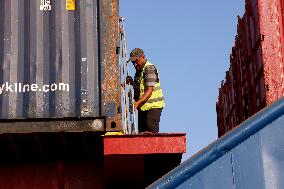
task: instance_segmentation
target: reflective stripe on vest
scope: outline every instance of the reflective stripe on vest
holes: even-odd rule
[[[139,108],[143,111],[149,110],[155,108],[161,108],[165,107],[165,105],[163,93],[160,85],[160,81],[155,84],[151,97]],[[140,98],[142,97],[145,92],[146,88],[145,87],[144,76],[145,68],[150,65],[154,65],[147,61],[143,68],[140,78]],[[157,73],[158,75],[158,70]],[[159,75],[158,76],[159,78]]]

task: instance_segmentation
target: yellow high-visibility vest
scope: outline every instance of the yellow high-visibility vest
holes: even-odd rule
[[[165,107],[165,103],[163,93],[161,88],[160,81],[158,81],[154,86],[153,91],[151,96],[140,108],[140,110],[144,111],[149,110],[155,108],[161,108]],[[146,88],[144,78],[145,68],[146,70],[147,66],[154,65],[147,61],[142,70],[140,78],[140,98],[142,97],[146,90]],[[159,75],[157,70],[157,76],[159,79]]]

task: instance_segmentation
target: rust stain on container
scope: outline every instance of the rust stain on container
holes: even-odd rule
[[[262,32],[265,37],[265,39],[262,44],[263,52],[264,72],[264,76],[265,83],[269,86],[269,90],[266,91],[267,103],[268,105],[283,96],[284,92],[284,87],[283,76],[284,72],[283,65],[283,43],[284,45],[283,36],[283,15],[284,11],[283,2],[280,0],[270,0],[268,1],[261,1],[259,6],[260,24],[260,28]]]
[[[111,28],[111,30],[105,30],[104,33],[105,37],[103,41],[104,45],[105,56],[103,60],[104,65],[104,75],[102,84],[103,94],[103,107],[105,107],[106,114],[108,118],[107,123],[107,127],[109,131],[117,127],[122,128],[121,122],[121,118],[120,114],[119,114],[113,118],[114,112],[110,111],[109,108],[117,112],[120,108],[120,104],[113,104],[113,102],[120,102],[120,72],[118,63],[119,61],[119,56],[116,52],[116,49],[119,45],[119,30],[118,23],[119,17],[118,12],[119,8],[119,4],[118,0],[109,0],[107,1],[103,1],[103,9],[108,11],[102,11],[103,15],[103,19],[108,20],[105,24],[103,28]]]
[[[218,127],[220,136],[235,127],[243,121],[257,112],[267,105],[269,105],[284,95],[284,86],[283,49],[284,39],[283,20],[284,6],[282,0],[269,0],[265,1],[261,0],[246,0],[245,13],[243,17],[238,19],[238,26],[235,44],[232,50],[230,62],[231,63],[229,72],[232,72],[233,77],[229,77],[226,73],[226,79],[222,84],[219,93],[218,101],[216,105]]]
[[[118,97],[119,99],[120,94],[117,86],[120,74],[119,72],[119,68],[117,64],[118,62],[119,55],[116,54],[116,48],[119,44],[119,32],[118,23],[119,17],[117,11],[118,13],[118,2],[117,0],[113,0],[108,2],[109,1],[104,1],[104,6],[110,6],[110,13],[106,15],[104,15],[109,21],[108,20],[106,28],[112,28],[111,32],[107,32],[105,33],[106,37],[105,52],[106,50],[104,62],[105,71],[105,76],[103,85],[104,93],[105,99],[104,97],[105,102],[109,102],[117,100]]]

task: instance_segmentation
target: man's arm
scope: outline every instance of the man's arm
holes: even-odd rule
[[[142,105],[151,97],[153,90],[154,87],[152,86],[148,86],[146,89],[146,91],[140,99],[136,102],[134,107],[136,111],[141,105]]]

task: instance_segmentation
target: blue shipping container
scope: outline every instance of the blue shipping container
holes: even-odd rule
[[[167,189],[171,188],[183,189],[187,188],[194,189],[228,189],[232,188],[237,189],[250,189],[254,188],[261,189],[280,189],[284,188],[284,158],[284,153],[283,149],[284,141],[284,98],[282,98],[275,103],[259,112],[254,116],[250,118],[238,127],[213,143],[192,157],[148,187],[150,189]]]

